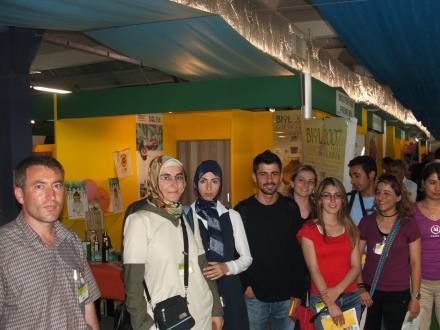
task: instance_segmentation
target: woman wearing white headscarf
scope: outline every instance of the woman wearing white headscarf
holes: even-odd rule
[[[184,217],[179,200],[186,186],[185,174],[182,164],[176,159],[166,156],[161,156],[152,160],[147,183],[147,196],[141,209],[127,216],[124,231],[124,249],[123,253],[124,267],[124,280],[126,292],[126,305],[130,315],[133,329],[155,329],[152,310],[156,304],[176,295],[186,296],[183,281],[183,240],[181,218],[183,218],[187,228],[189,248],[189,284],[187,292],[187,298],[189,311],[195,321],[193,329],[202,330],[211,329],[213,323],[219,329],[222,325],[222,309],[215,284],[211,281],[204,278],[201,270],[207,264],[198,228],[194,225],[194,233],[189,229],[190,225]],[[151,305],[145,300],[143,284],[144,279],[151,297]]]

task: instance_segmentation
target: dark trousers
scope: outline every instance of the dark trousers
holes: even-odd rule
[[[400,330],[405,317],[411,296],[409,290],[394,292],[388,292],[376,290],[373,296],[373,305],[368,309],[366,322],[364,330],[376,330],[381,329],[382,319],[386,330]]]

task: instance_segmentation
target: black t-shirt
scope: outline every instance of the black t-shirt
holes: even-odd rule
[[[235,208],[242,217],[253,261],[249,269],[242,274],[242,283],[244,288],[251,286],[257,298],[266,302],[272,302],[285,300],[291,297],[303,297],[307,286],[306,269],[301,247],[296,238],[296,234],[301,227],[302,223],[298,206],[289,198],[279,195],[278,201],[271,205],[263,205],[253,196],[240,202]]]

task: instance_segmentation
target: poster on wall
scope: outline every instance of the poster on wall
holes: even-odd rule
[[[353,158],[355,146],[353,142],[355,140],[356,132],[357,118],[352,118],[348,119],[344,118],[327,118],[325,119],[304,119],[302,128],[304,155],[304,163],[314,166],[317,172],[319,181],[329,176],[336,177],[344,183],[345,188],[351,190],[350,179],[348,173],[348,162]]]
[[[290,189],[290,179],[293,173],[300,165],[302,156],[301,127],[301,110],[288,110],[286,111],[277,111],[272,114],[273,149],[276,154],[280,157],[283,167],[283,174],[282,183],[279,189],[280,193],[287,195]]]
[[[88,209],[88,203],[86,190],[84,181],[65,181],[65,186],[67,198],[67,202],[68,218],[73,219],[85,218],[85,214]]]
[[[124,178],[132,175],[131,153],[129,148],[127,148],[120,151],[115,151],[113,154],[114,161],[116,172],[118,178]]]
[[[118,212],[122,211],[122,197],[120,189],[119,180],[118,178],[109,178],[109,183],[110,199],[109,212]]]
[[[356,134],[355,148],[355,152],[354,157],[361,156],[365,155],[365,135],[363,134],[358,134],[357,136]]]
[[[300,160],[301,154],[301,110],[289,110],[287,111],[277,111],[272,114],[273,124],[273,146],[274,152],[281,158],[284,167],[292,160]]]
[[[148,175],[148,171],[151,160],[158,156],[163,155],[163,118],[162,114],[140,114],[136,116],[136,148],[137,170],[139,193],[139,197],[142,198],[146,195],[146,182]]]
[[[368,155],[372,157],[375,161],[377,161],[378,145],[378,134],[374,131],[368,131]]]

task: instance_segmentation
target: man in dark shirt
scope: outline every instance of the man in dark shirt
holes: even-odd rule
[[[242,275],[242,282],[245,294],[251,330],[263,330],[268,321],[272,330],[292,330],[294,326],[288,315],[291,297],[303,297],[306,289],[306,268],[301,249],[295,236],[301,226],[300,213],[296,204],[290,199],[281,195],[277,191],[281,181],[281,174],[282,166],[279,157],[268,150],[256,156],[253,162],[253,180],[256,184],[258,189],[256,194],[241,202],[235,207],[242,217],[254,263]]]

